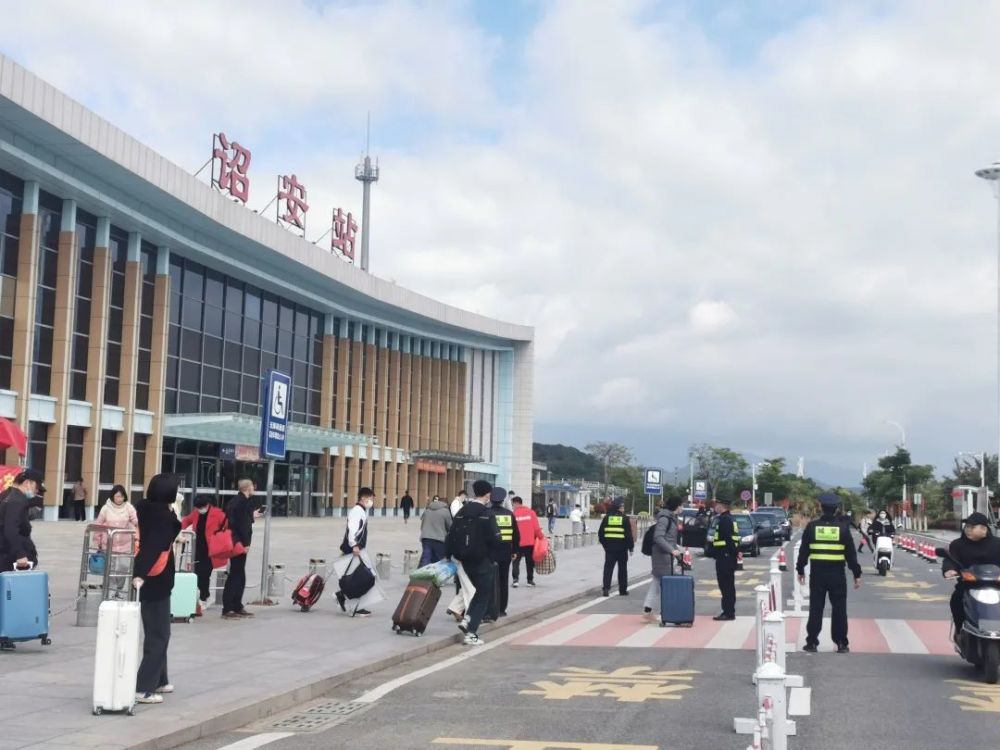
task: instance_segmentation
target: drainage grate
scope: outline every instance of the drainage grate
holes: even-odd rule
[[[324,731],[345,722],[350,716],[362,709],[370,708],[369,704],[353,702],[345,702],[333,700],[323,700],[276,719],[272,718],[266,721],[267,728],[306,733],[314,733]]]

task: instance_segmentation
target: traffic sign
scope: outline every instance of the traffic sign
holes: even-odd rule
[[[922,506],[922,493],[913,493],[913,504],[916,506]]]
[[[704,480],[695,480],[693,494],[694,499],[703,501],[708,499],[708,483]]]
[[[662,473],[660,469],[645,469],[645,495],[662,495],[663,490],[661,480]]]
[[[752,494],[750,490],[743,490],[740,495],[741,501],[747,502],[752,499]]]
[[[284,459],[286,451],[286,438],[288,419],[289,400],[291,392],[291,377],[276,370],[269,370],[265,384],[261,426],[260,453],[262,457],[275,460]]]

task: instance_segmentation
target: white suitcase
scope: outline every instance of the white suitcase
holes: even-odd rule
[[[105,601],[99,606],[95,661],[93,696],[93,714],[98,715],[106,711],[125,711],[130,715],[134,714],[135,706],[137,674],[139,665],[141,622],[139,602],[123,602]]]

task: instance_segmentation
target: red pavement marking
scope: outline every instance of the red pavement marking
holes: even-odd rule
[[[662,638],[656,642],[655,647],[684,648],[704,648],[720,631],[724,623],[714,621],[709,617],[697,617],[692,627],[685,628],[672,626],[668,627]]]
[[[798,640],[804,626],[805,618],[789,617],[785,622],[786,642],[791,645],[793,651],[797,646]]]
[[[851,650],[866,653],[891,653],[891,648],[874,619],[859,619],[849,618],[848,625],[848,633]]]
[[[950,636],[950,620],[907,620],[908,624],[932,655],[950,655],[954,653],[954,648]]]
[[[534,641],[557,631],[567,626],[582,620],[586,615],[584,614],[574,613],[560,617],[549,623],[536,626],[529,629],[519,634],[513,641],[513,645],[529,645]]]
[[[561,645],[568,646],[579,646],[612,647],[629,636],[648,626],[639,615],[619,615],[603,625],[594,628]]]

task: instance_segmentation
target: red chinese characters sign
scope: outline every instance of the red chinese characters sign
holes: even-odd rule
[[[236,141],[230,141],[224,133],[216,133],[213,139],[213,173],[212,184],[242,203],[246,203],[248,199],[250,183],[248,172],[251,161],[251,152]],[[216,175],[214,162],[218,162],[218,175]]]
[[[354,252],[356,235],[358,227],[350,212],[345,216],[341,208],[337,208],[333,214],[331,249],[338,251],[346,258],[353,261],[355,256]]]
[[[279,178],[278,197],[278,215],[280,220],[305,231],[305,220],[309,207],[307,200],[307,190],[298,180],[295,174],[282,176]]]

